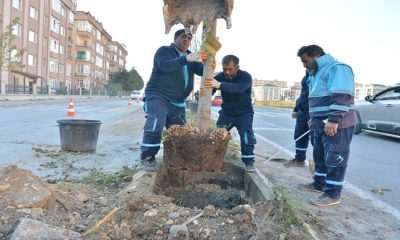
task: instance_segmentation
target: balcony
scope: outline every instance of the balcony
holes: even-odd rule
[[[90,52],[88,51],[77,51],[76,60],[79,61],[84,61],[89,62],[91,57]]]
[[[92,29],[93,29],[91,24],[85,21],[77,21],[77,34],[81,36],[92,37]]]
[[[84,71],[78,71],[80,70],[76,71],[75,75],[79,76],[83,76],[90,77],[90,72]]]
[[[83,43],[77,43],[76,46],[79,47],[90,48],[91,49],[93,45],[92,44],[91,42],[85,42]]]

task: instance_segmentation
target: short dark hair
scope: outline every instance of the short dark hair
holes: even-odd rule
[[[186,34],[185,29],[180,29],[176,31],[174,35],[174,40],[180,36],[180,35],[185,34]],[[191,36],[193,35],[190,33],[186,33],[189,34]]]
[[[300,57],[304,54],[306,53],[308,56],[313,57],[317,56],[317,55],[321,56],[325,55],[325,53],[323,49],[320,46],[316,45],[309,45],[307,46],[302,46],[298,51],[297,56]]]
[[[232,62],[236,65],[240,64],[239,63],[239,58],[234,55],[226,55],[222,60],[222,64],[225,65],[231,62]]]

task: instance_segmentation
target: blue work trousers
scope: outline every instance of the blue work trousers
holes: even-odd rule
[[[241,157],[242,161],[246,164],[253,164],[255,156],[254,155],[254,146],[256,143],[256,138],[255,138],[252,125],[253,125],[253,119],[254,113],[248,113],[233,117],[228,115],[224,114],[223,110],[220,110],[217,125],[218,128],[225,128],[229,131],[234,127],[236,127],[238,131],[240,136],[241,148]]]
[[[308,112],[298,111],[297,113],[295,129],[294,135],[294,139],[298,138],[302,135],[309,130],[308,121],[310,119],[309,114]],[[310,134],[306,134],[295,143],[296,149],[296,151],[295,160],[303,162],[306,158],[306,152],[308,147],[310,136]]]
[[[150,97],[146,97],[144,104],[144,110],[146,114],[146,122],[145,122],[143,138],[141,146],[141,158],[149,156],[155,156],[158,152],[160,148],[162,132],[165,126],[168,129],[172,125],[186,125],[186,115],[184,107],[177,107],[173,105],[168,101],[162,98],[154,96]]]
[[[354,130],[354,126],[337,130],[337,134],[333,136],[329,136],[324,134],[323,126],[313,130],[314,137],[313,154],[315,163],[314,180],[314,187],[321,189],[332,198],[337,199],[341,197],[341,191],[343,187],[344,179],[348,161],[349,160],[350,146]]]

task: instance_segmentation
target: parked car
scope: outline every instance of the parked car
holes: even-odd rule
[[[130,96],[132,100],[134,100],[139,99],[139,101],[142,97],[141,92],[137,90],[135,90],[131,92]]]
[[[223,102],[222,97],[220,96],[215,96],[212,100],[212,106],[221,106]]]
[[[366,96],[364,101],[357,101],[355,104],[355,108],[359,122],[355,130],[355,134],[359,134],[364,130],[369,130],[384,133],[396,135],[400,135],[400,85],[396,85],[396,86],[388,88],[380,92],[373,96]]]

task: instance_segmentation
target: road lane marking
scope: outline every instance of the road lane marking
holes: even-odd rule
[[[280,117],[285,118],[292,119],[292,117],[290,115],[277,113],[270,113],[258,112],[254,114],[257,115],[261,115],[275,118]]]
[[[253,130],[265,130],[280,131],[288,131],[292,132],[293,130],[294,129],[284,128],[279,127],[281,128],[254,128],[253,126]]]

